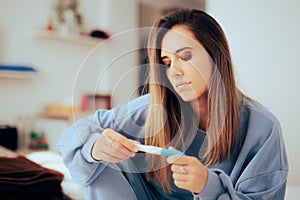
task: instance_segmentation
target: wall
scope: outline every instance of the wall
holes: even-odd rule
[[[227,34],[230,43],[238,81],[240,88],[248,94],[258,100],[272,111],[279,119],[281,123],[288,153],[290,168],[289,183],[300,185],[300,161],[298,157],[300,136],[298,129],[298,114],[300,110],[300,95],[298,87],[300,83],[298,76],[300,72],[300,62],[298,58],[300,50],[300,39],[299,41],[300,29],[299,23],[300,15],[299,11],[300,2],[296,0],[287,0],[283,1],[275,0],[271,0],[259,1],[261,0],[248,1],[226,0],[228,1],[209,0],[207,3],[207,11],[219,21]]]
[[[72,103],[72,95],[74,83],[78,73],[85,60],[96,45],[86,45],[60,42],[50,40],[38,39],[34,37],[34,31],[46,25],[48,18],[54,15],[53,6],[56,1],[52,0],[39,1],[37,0],[28,0],[26,9],[16,0],[0,0],[0,38],[1,43],[0,48],[0,63],[9,64],[17,64],[33,66],[38,70],[38,75],[34,80],[12,79],[0,79],[1,105],[0,121],[13,121],[18,113],[25,115],[30,115],[39,112],[46,105],[52,103]],[[124,30],[136,27],[136,5],[135,1],[123,1],[90,0],[86,1],[81,1],[81,8],[87,29],[98,28],[105,30],[114,35]],[[133,41],[135,41],[136,36],[132,36],[121,44],[123,47],[132,48],[138,43]],[[126,64],[135,66],[136,57],[130,57]],[[121,70],[115,67],[109,76],[115,76],[119,74]],[[105,51],[111,51],[119,46],[115,45],[110,47]],[[130,14],[125,13],[120,11],[126,6]],[[75,103],[79,103],[80,99],[75,99]],[[134,76],[132,86],[137,78]],[[120,19],[126,19],[120,23]],[[114,104],[120,104],[117,100]],[[88,80],[91,77],[84,77]]]
[[[133,48],[137,43],[133,42],[138,37],[130,35],[123,43],[110,45],[111,41],[106,47],[104,55],[95,55],[99,58],[86,60],[88,56],[92,54],[95,45],[88,45],[36,38],[35,35],[35,30],[45,27],[49,17],[54,17],[53,7],[57,0],[30,0],[26,1],[26,6],[18,0],[0,0],[0,63],[32,66],[38,70],[38,75],[33,79],[22,79],[0,78],[0,122],[7,123],[15,123],[18,116],[22,116],[28,119],[40,113],[47,105],[56,103],[70,105],[74,102],[75,106],[80,104],[80,95],[84,92],[95,92],[96,85],[91,85],[91,75],[95,79],[97,79],[95,71],[90,71],[83,77],[82,86],[74,89],[76,90],[73,95],[73,89],[82,68],[91,63],[98,71],[103,68],[101,58],[113,51],[121,45],[125,48]],[[85,29],[90,30],[96,28],[102,29],[114,35],[124,30],[136,27],[137,14],[135,1],[129,0],[118,1],[114,0],[85,0],[80,2],[81,8],[85,23]],[[55,142],[63,130],[68,124],[58,120],[52,120],[38,119],[35,125],[37,129],[46,131],[50,134],[51,144],[55,144]],[[119,79],[116,78],[136,64],[136,57],[130,55],[122,60],[122,65],[112,65],[110,74],[107,74],[106,80],[109,80],[108,85],[114,84]],[[124,88],[119,90],[114,100],[114,105],[124,102],[124,96],[129,95]],[[135,86],[137,79],[137,74],[131,73],[126,86],[132,91]],[[102,86],[98,86],[98,90],[102,90]],[[124,6],[128,12],[123,12]]]
[[[79,65],[93,46],[89,46],[39,39],[34,38],[34,31],[46,25],[48,18],[53,15],[52,6],[55,1],[51,0],[40,1],[36,0],[30,0],[26,2],[26,10],[23,4],[16,0],[0,0],[0,32],[1,42],[0,47],[1,51],[0,58],[0,63],[27,65],[35,67],[38,71],[38,75],[34,80],[20,79],[0,79],[1,106],[0,120],[5,121],[14,121],[17,114],[26,115],[32,115],[39,112],[47,105],[51,103],[71,103],[72,88],[76,72]]]

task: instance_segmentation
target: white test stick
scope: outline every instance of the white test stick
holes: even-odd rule
[[[163,148],[154,146],[138,144],[136,144],[137,147],[139,151],[145,152],[158,155],[170,156],[175,155],[185,155],[184,152],[177,151]]]

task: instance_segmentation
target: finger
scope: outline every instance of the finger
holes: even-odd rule
[[[136,146],[134,141],[129,139],[122,135],[118,133],[113,130],[109,129],[109,135],[107,135],[109,138],[116,141],[120,144],[123,144],[119,147],[123,147],[121,148],[125,149],[130,152],[137,152],[138,150],[138,148]]]
[[[174,184],[179,188],[183,189],[190,190],[190,186],[189,182],[186,181],[174,180]]]
[[[186,165],[182,166],[184,165],[180,165],[172,164],[171,169],[171,170],[173,173],[184,174],[188,174],[189,170],[189,167]],[[180,172],[180,168],[181,168],[184,167],[184,171],[186,172],[182,173],[184,172]]]
[[[119,155],[126,158],[135,156],[135,152],[129,151],[125,148],[124,147],[124,146],[117,141],[113,140],[112,144],[111,142],[110,148],[107,148],[106,151],[108,154],[115,155]]]
[[[109,155],[114,155],[116,157],[122,158],[126,158],[135,156],[135,154],[134,152],[130,152],[127,150],[121,147],[115,140],[111,139],[106,135],[103,135],[104,139],[105,138],[101,143],[103,144],[103,148],[100,150]]]
[[[113,144],[108,147],[103,148],[100,153],[103,153],[112,157],[114,157],[120,159],[125,159],[130,157],[132,155],[130,154],[135,154],[133,153],[127,153],[127,154],[120,151],[121,150],[117,148],[119,147],[113,147]]]
[[[174,180],[175,182],[175,180],[178,181],[187,182],[189,179],[189,175],[188,174],[174,173],[173,172],[172,176]]]
[[[98,138],[95,142],[92,148],[92,157],[96,160],[100,160],[111,161],[110,157],[112,157],[112,161],[116,162],[127,159],[127,158],[135,156],[135,153],[126,149],[125,147],[121,147],[119,144],[115,144],[116,142],[117,141],[110,139],[112,138],[108,136],[111,134],[118,134],[118,133],[112,130],[108,129],[106,129]],[[105,158],[102,157],[104,154]]]
[[[167,162],[170,164],[185,165],[187,165],[189,160],[188,161],[189,157],[190,156],[175,155],[171,156],[170,155],[167,159]]]
[[[179,151],[176,149],[172,146],[171,146],[169,147],[168,148],[168,149],[176,151]]]
[[[125,159],[123,158],[119,158],[111,155],[104,152],[101,152],[100,155],[103,161],[110,162],[115,162],[113,163],[121,162]]]
[[[107,130],[103,135],[105,142],[104,140],[104,144],[106,148],[103,148],[103,151],[108,154],[110,155],[114,155],[119,157],[122,158],[134,157],[135,156],[135,152],[130,151],[127,149],[121,144],[116,140],[112,139],[111,134],[112,136],[114,131],[109,129],[110,133],[110,136],[108,132]],[[137,141],[132,141],[135,143],[140,143]]]

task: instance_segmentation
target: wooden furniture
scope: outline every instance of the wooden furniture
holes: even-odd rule
[[[112,104],[111,102],[112,100],[111,95],[107,94],[85,94],[84,96],[83,94],[81,105],[81,111],[84,112],[93,112],[98,109],[110,109],[112,108]]]

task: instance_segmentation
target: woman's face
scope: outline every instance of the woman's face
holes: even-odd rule
[[[161,60],[164,65],[166,65],[166,74],[169,80],[177,93],[181,96],[184,101],[191,101],[196,99],[200,99],[206,96],[212,72],[212,62],[209,55],[200,42],[196,38],[192,32],[183,25],[177,25],[179,26],[174,26],[171,30],[167,32],[162,41]]]

